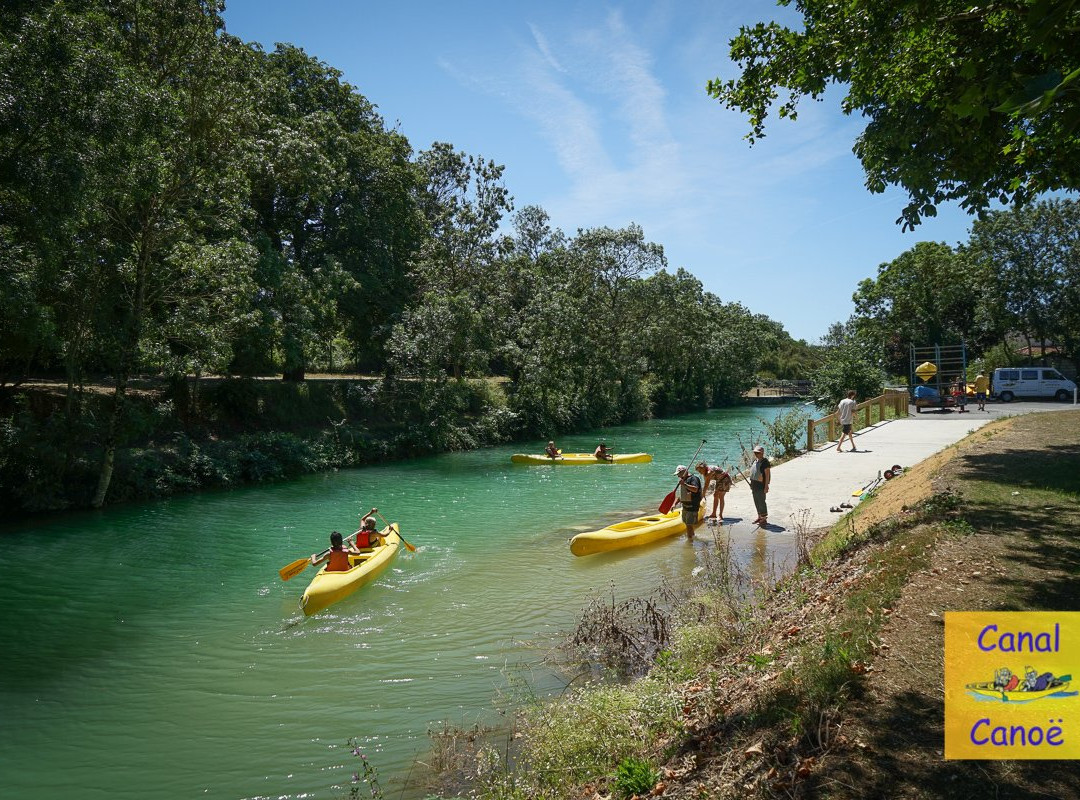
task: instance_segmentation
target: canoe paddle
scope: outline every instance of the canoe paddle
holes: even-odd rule
[[[863,486],[857,489],[852,492],[852,496],[858,496],[862,494],[876,481],[880,480],[881,473],[880,472],[876,478],[872,479]]]
[[[279,570],[279,576],[284,581],[288,580],[304,571],[307,567],[329,555],[330,549],[328,548],[311,557],[302,558],[292,562]],[[354,539],[360,531],[358,530],[345,538],[343,542]],[[369,514],[378,511],[374,507]]]
[[[664,514],[669,513],[675,501],[678,487],[678,483],[676,487],[663,499],[658,508],[659,513]],[[688,469],[693,468],[692,465],[706,442],[706,440],[702,439],[698,449],[688,463],[690,465]]]
[[[386,526],[392,530],[396,530],[398,536],[409,552],[416,552],[417,548],[408,542],[402,537],[399,529],[394,529],[378,511],[376,508],[371,510],[376,513]]]

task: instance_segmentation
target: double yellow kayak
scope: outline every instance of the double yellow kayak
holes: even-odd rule
[[[354,565],[347,571],[327,571],[325,564],[314,577],[305,591],[300,601],[301,608],[306,616],[317,613],[351,594],[372,580],[388,566],[397,554],[402,542],[398,532],[398,523],[392,523],[381,532],[386,537],[384,544],[350,557],[350,562]]]
[[[1018,690],[1008,691],[995,687],[993,683],[975,683],[967,684],[965,688],[977,694],[1001,700],[1005,702],[1024,702],[1048,696],[1066,690],[1071,682],[1067,681],[1055,681],[1054,685],[1039,691],[1028,691]]]
[[[511,459],[513,463],[534,465],[551,464],[571,464],[575,465],[594,464],[607,464],[648,463],[652,461],[652,456],[647,453],[637,453],[615,454],[610,456],[610,460],[596,458],[592,453],[564,453],[555,459],[543,454],[514,454]]]
[[[636,518],[611,525],[601,529],[576,535],[570,541],[571,552],[576,556],[584,556],[648,544],[664,538],[685,532],[686,527],[681,518],[681,507],[666,514],[655,514]],[[706,511],[702,502],[698,514],[698,522],[702,521]]]

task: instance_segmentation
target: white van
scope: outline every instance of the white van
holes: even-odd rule
[[[1060,401],[1071,400],[1077,385],[1054,369],[1043,367],[1028,367],[1026,368],[998,368],[994,370],[991,385],[992,393],[1002,402],[1010,402],[1016,397],[1052,397]]]

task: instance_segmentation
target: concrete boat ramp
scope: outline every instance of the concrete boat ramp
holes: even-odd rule
[[[723,525],[736,550],[748,545],[760,550],[768,543],[768,550],[781,561],[788,561],[787,548],[772,538],[794,537],[796,518],[805,517],[805,524],[812,529],[831,525],[843,516],[829,510],[843,503],[857,504],[860,499],[852,494],[892,466],[912,467],[997,418],[1044,411],[1075,410],[1077,406],[1054,403],[1014,403],[1010,404],[988,404],[985,411],[978,411],[973,403],[967,412],[926,412],[903,419],[889,420],[860,430],[855,434],[856,452],[851,452],[847,440],[843,452],[837,452],[835,441],[772,468],[772,480],[768,497],[769,525],[761,530],[750,524],[756,513],[749,487],[743,482],[735,483],[726,500]],[[702,525],[697,532],[698,540],[708,540],[714,527]],[[706,513],[711,509],[711,497],[706,497]]]

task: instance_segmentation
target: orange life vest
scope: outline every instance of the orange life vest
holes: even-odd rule
[[[356,535],[355,543],[357,548],[365,548],[372,547],[373,543],[371,540],[371,531],[362,528]]]
[[[326,569],[328,571],[348,571],[351,567],[348,554],[345,550],[339,550],[331,549],[328,563]]]

